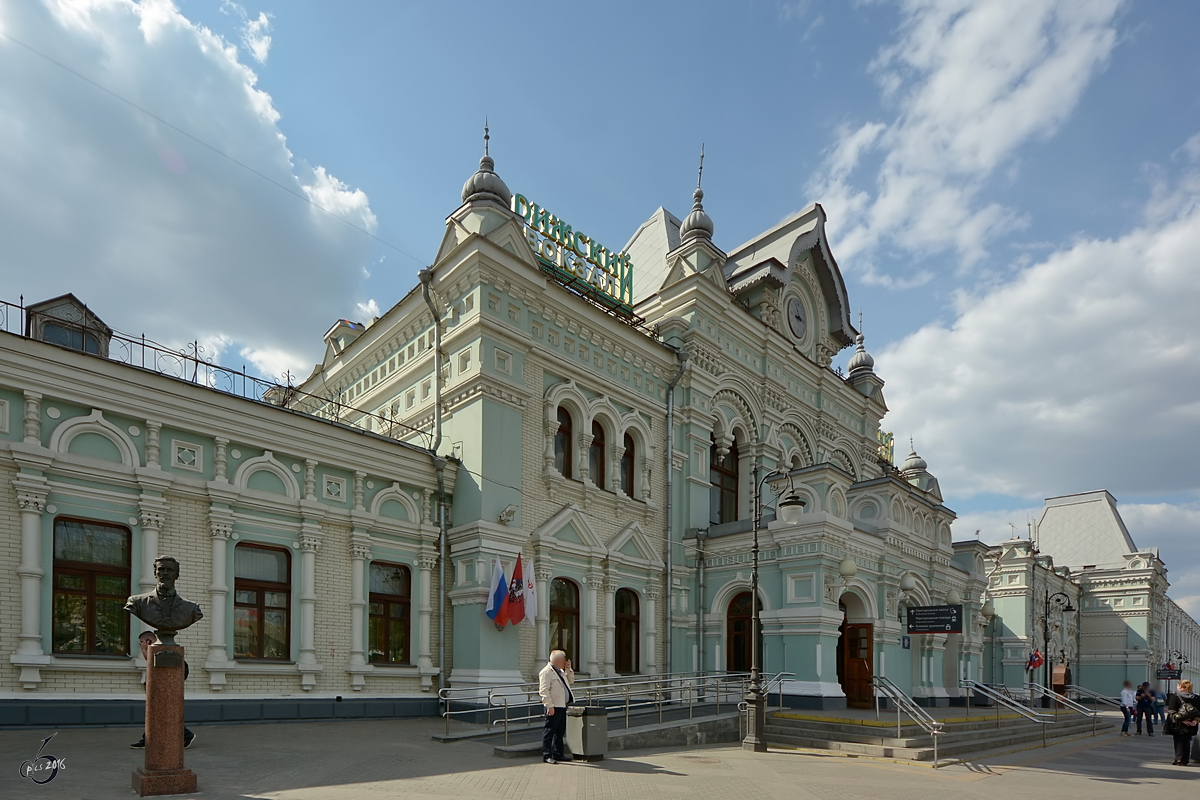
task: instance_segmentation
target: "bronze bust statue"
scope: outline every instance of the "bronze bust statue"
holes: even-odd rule
[[[204,617],[199,604],[187,600],[176,594],[175,585],[180,573],[179,563],[174,557],[160,556],[154,560],[154,574],[159,583],[154,591],[129,597],[124,609],[158,631],[160,641],[167,643],[176,631],[189,627]]]

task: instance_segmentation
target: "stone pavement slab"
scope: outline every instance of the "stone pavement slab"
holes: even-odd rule
[[[601,763],[550,765],[493,758],[490,745],[472,742],[441,744],[429,739],[442,728],[437,719],[381,721],[332,721],[278,724],[196,726],[197,742],[186,754],[187,765],[200,776],[199,798],[269,798],[281,800],[337,800],[353,798],[512,798],[522,800],[581,798],[604,800],[651,798],[658,800],[755,797],[845,800],[980,800],[1000,797],[1109,798],[1149,797],[1155,800],[1194,799],[1200,792],[1200,768],[1172,768],[1170,739],[1111,735],[939,769],[889,761],[783,751],[755,754],[725,745],[617,753]],[[61,730],[45,749],[66,764],[50,783],[39,786],[18,775],[21,762],[33,758],[41,741],[52,731],[12,730],[0,732],[0,799],[51,798],[55,800],[131,798],[130,773],[141,761],[141,753],[127,748],[139,732],[130,728]]]

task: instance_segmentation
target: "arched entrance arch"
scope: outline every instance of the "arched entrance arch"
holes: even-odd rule
[[[726,641],[727,671],[732,672],[749,672],[752,666],[754,642],[753,637],[753,616],[754,612],[751,592],[744,591],[735,595],[728,604],[726,615]],[[758,604],[759,611],[762,607],[761,599]]]
[[[873,656],[874,620],[863,598],[853,591],[846,591],[839,599],[839,608],[843,614],[843,620],[839,630],[839,643],[837,653],[837,676],[849,707],[870,708],[873,704]]]

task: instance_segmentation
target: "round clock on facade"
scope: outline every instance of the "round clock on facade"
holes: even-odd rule
[[[797,339],[803,338],[806,331],[806,318],[804,306],[799,299],[793,297],[788,301],[787,308],[788,321],[791,331]]]

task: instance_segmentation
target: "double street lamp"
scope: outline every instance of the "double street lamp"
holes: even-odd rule
[[[1076,610],[1071,603],[1070,597],[1063,592],[1050,593],[1048,587],[1045,591],[1045,601],[1042,618],[1043,624],[1043,640],[1046,651],[1043,662],[1043,686],[1047,691],[1051,691],[1050,672],[1052,661],[1050,642],[1050,614],[1052,605],[1062,612],[1072,612]],[[1047,695],[1043,702],[1048,706],[1050,701]]]
[[[744,699],[747,707],[747,734],[743,742],[743,749],[758,752],[765,752],[767,748],[764,733],[766,706],[766,696],[763,691],[761,671],[761,605],[759,601],[759,530],[761,526],[763,507],[761,493],[763,485],[770,481],[789,480],[788,494],[776,504],[777,517],[786,524],[793,525],[799,522],[806,503],[792,489],[789,476],[785,473],[774,471],[759,479],[759,469],[756,463],[752,472],[754,487],[754,507],[751,582],[752,606],[753,610],[751,634],[752,652],[750,683]]]

